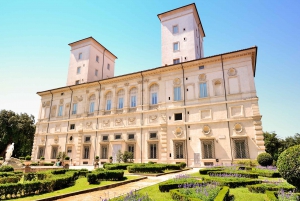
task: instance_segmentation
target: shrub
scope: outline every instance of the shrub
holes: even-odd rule
[[[120,164],[109,164],[105,165],[105,169],[110,170],[126,170],[127,168],[127,166],[131,166],[134,164],[130,163],[122,163]]]
[[[8,165],[5,165],[0,167],[0,172],[13,172],[14,170],[14,168],[13,167]]]
[[[13,172],[0,172],[0,178],[4,177],[13,176],[16,174]]]
[[[236,162],[236,160],[232,163],[238,165],[242,166],[240,165],[245,166],[249,166],[254,167],[258,165],[257,161],[255,160],[237,160]]]
[[[58,170],[54,170],[50,172],[55,175],[60,174],[65,174],[66,172],[66,170],[64,169],[60,169]]]
[[[278,200],[276,196],[274,191],[266,191],[265,193],[267,198],[264,200],[269,201],[277,201]]]
[[[46,162],[42,165],[47,166],[53,166],[55,164],[53,163],[46,163]]]
[[[25,160],[25,157],[19,157],[20,160]]]
[[[287,149],[283,152],[280,155],[277,161],[277,164],[278,170],[282,177],[289,183],[293,185],[297,188],[298,192],[300,189],[300,145],[296,145]]]
[[[237,177],[254,178],[258,178],[258,173],[253,173],[241,171],[215,171],[211,172],[208,172],[208,175],[214,177]]]
[[[257,168],[255,169],[251,172],[259,174],[259,176],[268,177],[275,178],[279,178],[281,177],[280,173],[277,170],[273,171],[275,170],[263,169],[259,169]]]
[[[0,157],[0,160],[3,160],[3,157]]]
[[[223,186],[227,186],[231,188],[242,187],[248,185],[250,185],[262,183],[262,181],[261,180],[257,180],[246,178],[241,178],[233,177],[229,178],[215,177],[211,177],[209,178],[204,178],[204,181],[207,182],[216,182],[220,185]]]
[[[40,164],[38,163],[34,162],[29,165],[31,166],[38,166]]]
[[[182,162],[179,164],[181,169],[184,169],[186,167],[186,163],[184,162]]]
[[[159,166],[165,166],[165,169],[172,170],[180,170],[181,169],[181,165],[179,164],[156,164]]]
[[[262,166],[268,166],[272,165],[273,161],[273,160],[272,156],[268,153],[262,153],[258,155],[257,158],[257,162]]]
[[[99,156],[96,156],[95,159],[98,160],[99,158]]]
[[[71,157],[67,156],[66,155],[65,160],[70,160],[70,158]]]
[[[43,157],[41,157],[40,160],[45,160],[45,158]]]
[[[266,190],[271,191],[280,191],[278,190],[282,189],[287,192],[295,190],[295,187],[289,184],[285,183],[279,183],[281,184],[273,183],[261,183],[263,184],[248,185],[246,186],[250,192],[261,193],[265,193]]]
[[[164,182],[161,182],[159,185],[159,190],[162,192],[169,192],[170,190],[179,188],[180,185],[187,184],[187,183],[190,184],[197,184],[199,185],[204,183],[200,181],[192,178],[187,178],[185,179],[171,179]]]
[[[103,168],[106,168],[107,165],[113,165],[113,163],[105,163],[104,165],[103,163]]]
[[[165,170],[165,166],[153,165],[142,166],[140,165],[134,165],[132,166],[128,166],[127,169],[129,173],[163,173],[163,170]]]
[[[31,160],[31,156],[27,155],[25,158],[26,161],[30,161]]]
[[[199,172],[201,174],[206,175],[209,173],[207,172],[217,171],[224,170],[224,167],[215,167],[213,168],[208,168],[200,169]]]
[[[87,180],[89,183],[90,184],[98,184],[99,182],[97,178],[97,174],[92,173],[88,173],[87,176]]]
[[[0,178],[0,184],[13,183],[17,183],[19,181],[19,177],[13,176],[10,176],[6,177]]]

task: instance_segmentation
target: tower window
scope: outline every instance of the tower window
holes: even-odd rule
[[[173,42],[173,51],[179,51],[179,42],[175,42],[174,44]]]
[[[95,76],[98,76],[98,70],[95,70]]]
[[[178,32],[178,25],[174,25],[176,26],[173,26],[173,34],[177,34]]]
[[[174,116],[175,121],[180,120],[182,120],[182,113],[175,113]]]
[[[70,130],[74,130],[75,128],[75,124],[71,124],[70,126]]]
[[[81,67],[77,67],[77,74],[80,74],[81,70]]]
[[[177,59],[173,59],[173,64],[177,64],[180,63],[180,59],[179,58]]]
[[[96,56],[96,62],[99,62],[99,56]]]
[[[77,80],[75,81],[75,85],[77,85],[81,83],[79,82],[81,81]]]
[[[78,58],[80,61],[82,58],[82,53],[79,53]]]
[[[107,64],[107,69],[110,70],[110,64]]]

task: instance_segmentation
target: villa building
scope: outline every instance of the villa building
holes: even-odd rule
[[[254,79],[256,69],[257,47],[253,47],[212,56],[204,57],[203,40],[205,33],[195,4],[191,4],[157,15],[161,23],[162,53],[162,66],[151,69],[119,76],[114,76],[115,63],[116,56],[92,37],[86,38],[69,44],[71,50],[67,86],[36,93],[41,97],[41,102],[31,159],[36,160],[43,156],[46,162],[54,161],[60,152],[66,152],[71,159],[73,165],[93,165],[95,156],[99,156],[101,163],[108,162],[111,155],[116,162],[116,155],[119,150],[133,152],[135,163],[146,163],[150,161],[161,163],[171,163],[186,162],[189,167],[217,164],[230,164],[235,160],[256,159],[257,155],[265,151],[262,128],[261,115],[259,109]]]

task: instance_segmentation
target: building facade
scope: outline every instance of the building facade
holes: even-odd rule
[[[161,21],[162,37],[162,67],[147,70],[120,76],[113,76],[115,56],[92,37],[69,44],[71,52],[67,86],[55,89],[38,92],[41,98],[41,103],[32,152],[32,159],[37,160],[44,155],[46,161],[50,162],[55,160],[59,152],[66,152],[72,160],[72,165],[93,165],[95,156],[99,156],[101,163],[108,162],[111,155],[116,163],[116,155],[119,150],[133,152],[134,162],[143,163],[151,161],[161,163],[171,163],[186,162],[188,166],[193,167],[216,164],[230,164],[235,160],[256,159],[257,155],[265,150],[257,95],[254,80],[256,65],[257,47],[240,50],[208,57],[203,57],[203,37],[205,36],[195,4],[192,4],[157,15]]]

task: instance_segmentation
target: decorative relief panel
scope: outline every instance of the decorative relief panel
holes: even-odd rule
[[[200,114],[201,112],[201,114],[200,118],[203,119],[211,119],[211,110],[201,110]]]
[[[77,103],[75,102],[81,102],[83,99],[82,95],[78,96],[75,96],[73,102]]]
[[[240,123],[236,123],[234,126],[234,128],[233,128],[236,132],[237,133],[241,133],[243,131],[243,127]]]
[[[122,118],[118,118],[116,119],[115,120],[115,126],[119,126],[123,125],[123,119]]]
[[[173,134],[174,134],[178,137],[182,136],[183,132],[183,129],[181,127],[177,127],[175,130],[174,132],[173,130]]]
[[[134,117],[129,117],[128,120],[128,125],[135,125],[136,123],[136,118]]]
[[[42,132],[45,133],[46,133],[47,129],[47,126],[45,125],[43,126],[42,127]]]
[[[54,143],[58,143],[59,141],[59,140],[58,136],[55,136],[54,139]]]
[[[110,125],[110,120],[103,120],[103,127],[109,127]]]
[[[45,143],[45,136],[42,136],[40,140],[40,143],[43,144]]]
[[[152,123],[157,121],[157,117],[159,116],[156,115],[149,115],[149,123]]]
[[[229,76],[235,76],[237,74],[237,70],[234,68],[230,68],[227,73],[228,73]]]
[[[61,124],[56,124],[55,127],[55,132],[60,132],[61,130]]]
[[[163,113],[162,115],[161,113],[161,123],[166,123],[167,117],[165,116],[167,115]]]
[[[50,101],[45,101],[44,103],[43,101],[42,107],[49,107],[50,105]]]
[[[92,122],[86,122],[86,129],[92,129]]]
[[[206,81],[206,74],[200,74],[198,77],[199,81]]]
[[[176,78],[173,80],[173,84],[176,85],[180,85],[181,83],[181,82],[180,78]]]
[[[204,125],[202,131],[205,135],[206,135],[210,134],[211,130],[209,126],[208,125]]]
[[[64,103],[64,99],[60,99],[59,104],[63,104]]]

